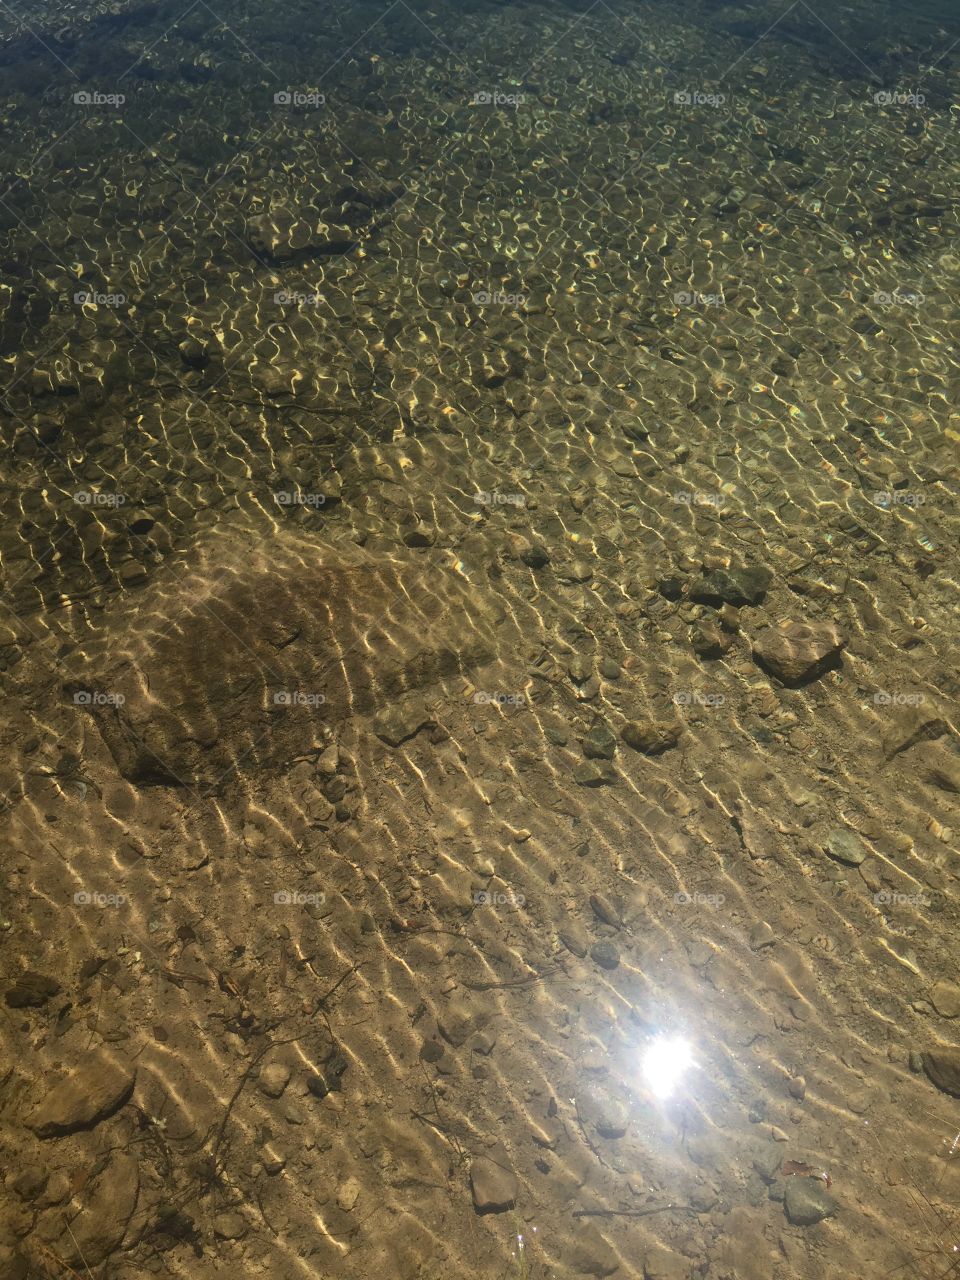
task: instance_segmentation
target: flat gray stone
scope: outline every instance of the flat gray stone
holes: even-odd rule
[[[628,1101],[613,1082],[604,1080],[586,1085],[579,1093],[577,1099],[577,1110],[584,1123],[591,1128],[602,1138],[608,1140],[617,1140],[625,1135],[629,1126],[630,1112]]]
[[[691,585],[688,596],[691,601],[707,604],[718,608],[725,603],[737,606],[757,605],[762,602],[773,576],[769,570],[761,567],[746,568],[714,569],[704,574]]]
[[[662,1245],[656,1244],[649,1249],[644,1257],[643,1274],[644,1280],[690,1280],[694,1273],[688,1260],[682,1258]],[[728,1273],[733,1278],[732,1271]],[[738,1269],[737,1276],[741,1274]]]
[[[571,680],[577,684],[582,684],[589,680],[594,673],[594,663],[592,659],[580,654],[575,654],[566,667]]]
[[[581,786],[596,787],[608,785],[615,780],[615,775],[609,768],[595,761],[590,760],[583,763],[574,770],[573,775],[574,782]]]
[[[619,952],[612,942],[601,940],[593,945],[590,952],[591,957],[601,968],[611,971],[617,968],[620,962]]]
[[[784,1199],[784,1207],[787,1218],[795,1226],[810,1226],[836,1214],[839,1204],[828,1192],[823,1181],[817,1178],[790,1176],[787,1181]]]
[[[260,1159],[265,1172],[270,1176],[276,1176],[286,1167],[288,1156],[285,1148],[276,1142],[271,1142],[261,1150]]]

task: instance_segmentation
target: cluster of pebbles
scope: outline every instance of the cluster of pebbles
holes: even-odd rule
[[[957,834],[960,822],[955,556],[960,528],[956,343],[956,52],[926,17],[906,33],[859,4],[831,16],[833,36],[802,6],[784,19],[766,5],[665,9],[414,5],[178,10],[163,3],[51,11],[0,41],[8,164],[0,215],[0,416],[8,449],[0,473],[0,670],[13,714],[2,729],[3,850],[11,887],[0,920],[4,1057],[0,1269],[19,1280],[107,1267],[112,1277],[306,1274],[611,1275],[638,1280],[830,1280],[947,1263],[944,1217],[957,1172],[940,1143],[958,1127]],[[656,1099],[639,1065],[661,1032],[688,1038],[695,1065],[672,1101]]]

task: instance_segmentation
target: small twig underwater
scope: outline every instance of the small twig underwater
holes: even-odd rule
[[[83,1264],[86,1273],[90,1280],[93,1280],[93,1276],[83,1254],[82,1250],[69,1222],[65,1217],[64,1221],[72,1241]]]
[[[700,1212],[691,1205],[677,1204],[670,1204],[654,1206],[641,1209],[620,1210],[604,1209],[592,1209],[578,1210],[573,1213],[573,1218],[594,1217],[624,1217],[637,1218],[655,1215],[659,1213],[676,1211],[680,1212],[695,1213]]]

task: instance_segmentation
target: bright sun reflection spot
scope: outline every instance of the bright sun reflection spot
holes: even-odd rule
[[[642,1062],[643,1076],[648,1087],[655,1096],[665,1100],[674,1093],[683,1075],[693,1063],[692,1048],[686,1040],[677,1036],[659,1036],[645,1051]]]

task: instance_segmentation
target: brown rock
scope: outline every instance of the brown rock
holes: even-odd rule
[[[629,1097],[610,1080],[585,1082],[577,1094],[577,1114],[586,1128],[594,1130],[601,1138],[614,1142],[625,1136],[630,1124],[631,1105]]]
[[[922,758],[919,762],[925,779],[940,790],[960,795],[960,756],[954,751],[948,750],[945,744],[932,744],[921,748]]]
[[[683,725],[679,720],[661,721],[630,721],[621,728],[621,737],[626,744],[636,751],[651,755],[658,754],[676,745],[683,730]]]
[[[13,986],[6,991],[5,998],[6,1005],[13,1008],[40,1007],[49,999],[60,992],[61,988],[57,981],[45,975],[32,971],[24,972]]]
[[[834,625],[790,620],[784,620],[760,634],[753,645],[753,654],[758,664],[786,685],[797,686],[811,681],[839,664],[842,651],[848,640]]]
[[[445,1051],[444,1046],[435,1039],[431,1038],[424,1041],[421,1046],[420,1053],[420,1060],[427,1063],[437,1063],[443,1058]]]
[[[700,657],[710,660],[719,659],[729,650],[733,642],[733,636],[729,631],[723,630],[711,623],[703,623],[693,628],[691,635],[691,643],[694,650]]]
[[[284,1148],[275,1142],[271,1142],[264,1147],[260,1155],[260,1160],[265,1172],[273,1178],[283,1171],[286,1166],[288,1157]]]
[[[417,697],[407,697],[398,700],[383,708],[374,719],[373,728],[378,737],[392,747],[397,747],[415,735],[423,728],[435,723],[423,700]]]
[[[359,1200],[362,1190],[361,1184],[357,1178],[350,1176],[338,1188],[336,1200],[339,1208],[345,1212],[351,1212]]]
[[[504,1147],[499,1144],[491,1152],[490,1157],[479,1157],[472,1162],[470,1169],[470,1179],[474,1205],[478,1214],[482,1214],[507,1211],[515,1206],[518,1190],[517,1182]]]
[[[619,1268],[620,1264],[618,1256],[596,1227],[592,1223],[580,1228],[573,1242],[570,1252],[569,1259],[571,1270],[576,1274],[597,1277],[605,1277],[614,1274]]]
[[[247,220],[247,240],[257,254],[273,263],[304,260],[320,256],[345,254],[355,247],[357,236],[355,229],[341,225],[299,218],[291,211],[280,209]]]
[[[22,1199],[30,1201],[36,1199],[43,1193],[48,1181],[48,1175],[46,1171],[36,1166],[29,1165],[22,1169],[13,1181],[12,1185],[14,1190]]]
[[[644,1280],[690,1280],[692,1273],[692,1264],[661,1245],[653,1245],[644,1258]]]
[[[490,1016],[489,1009],[479,1002],[464,996],[452,998],[450,1002],[440,1013],[437,1020],[440,1033],[447,1042],[455,1048],[461,1047],[472,1034],[486,1026]]]
[[[739,610],[735,607],[729,604],[724,604],[719,612],[719,618],[722,628],[733,635],[739,631],[740,623]]]
[[[784,1211],[790,1223],[797,1226],[812,1226],[836,1214],[839,1204],[827,1191],[822,1181],[815,1177],[790,1176],[786,1180],[784,1199]]]
[[[127,1101],[134,1087],[136,1072],[133,1066],[113,1053],[100,1050],[90,1054],[60,1083],[50,1087],[27,1121],[27,1125],[41,1138],[51,1138],[93,1127],[114,1112]]]
[[[944,717],[928,701],[917,706],[902,706],[893,710],[890,720],[882,732],[881,743],[884,755],[887,760],[920,743],[934,741],[950,732],[950,726]]]
[[[602,895],[591,894],[589,898],[590,905],[598,920],[603,923],[618,929],[622,928],[622,909],[618,904]]]
[[[70,1231],[65,1230],[57,1245],[57,1254],[72,1268],[86,1274],[88,1267],[97,1266],[119,1248],[136,1207],[139,1193],[139,1165],[131,1154],[116,1153],[90,1188],[83,1188],[84,1211],[72,1218]]]
[[[924,1070],[933,1083],[940,1089],[956,1097],[960,1097],[960,1048],[952,1047],[945,1047],[922,1053],[921,1059]]]
[[[226,1210],[219,1213],[214,1220],[214,1233],[217,1238],[225,1240],[239,1240],[243,1238],[249,1229],[246,1221],[240,1212]]]
[[[960,988],[957,984],[945,981],[941,981],[935,985],[930,994],[930,1001],[937,1013],[944,1018],[951,1019],[960,1016]]]
[[[258,1081],[258,1088],[265,1096],[275,1099],[280,1097],[286,1088],[291,1076],[291,1070],[285,1063],[275,1062],[267,1065],[261,1069]]]
[[[760,921],[751,928],[748,939],[750,948],[755,952],[773,944],[776,940],[776,935],[768,922]]]
[[[560,930],[558,936],[560,941],[571,953],[580,958],[586,957],[589,946],[589,940],[581,930],[575,926],[566,926]]]
[[[72,1180],[63,1169],[54,1171],[48,1180],[44,1191],[39,1202],[43,1207],[48,1207],[61,1204],[72,1196]]]

